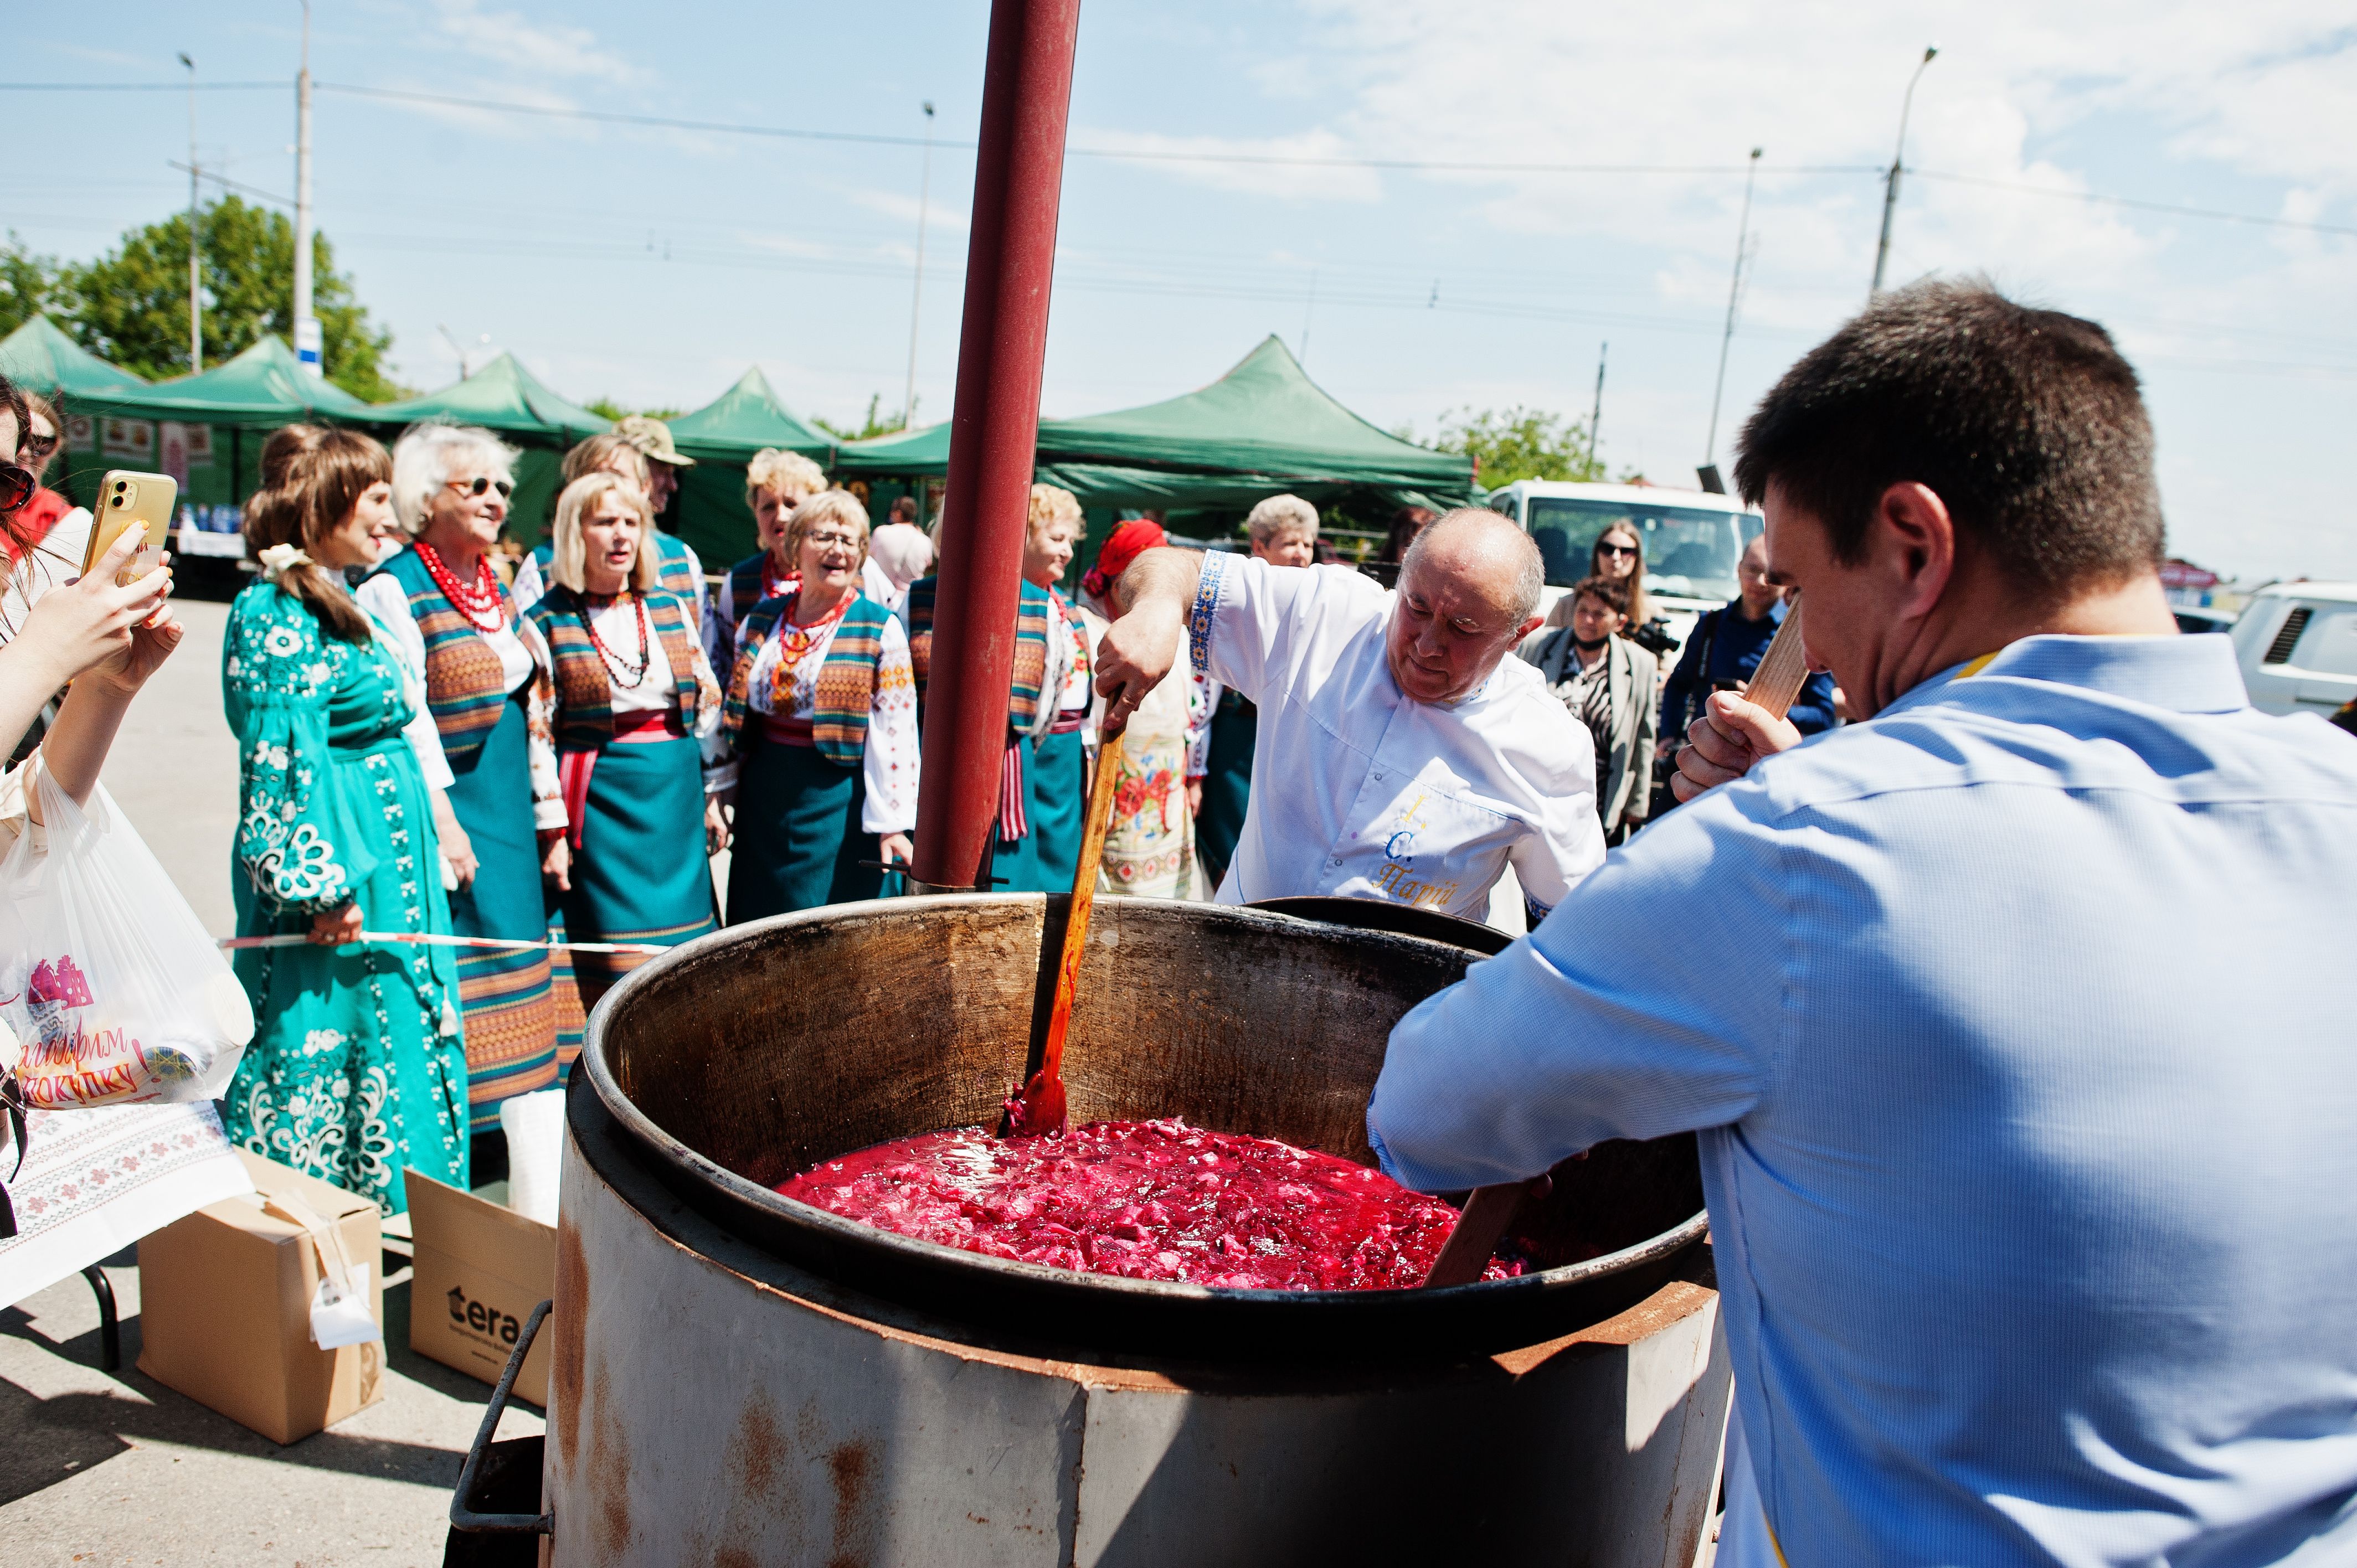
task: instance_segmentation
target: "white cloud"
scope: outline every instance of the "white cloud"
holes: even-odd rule
[[[644,80],[647,75],[625,55],[602,46],[596,34],[583,27],[533,22],[512,11],[485,11],[476,0],[435,0],[436,29],[445,38],[479,58],[544,76],[630,84]]]
[[[856,206],[908,224],[912,233],[920,209],[917,197],[878,189],[862,189],[850,192],[850,199]],[[961,235],[968,231],[971,218],[966,209],[944,206],[940,201],[928,199],[923,205],[929,236]]]

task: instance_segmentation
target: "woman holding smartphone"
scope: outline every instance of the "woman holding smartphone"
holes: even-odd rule
[[[371,1199],[388,1215],[406,1209],[405,1170],[468,1186],[467,1082],[456,965],[447,948],[357,942],[361,930],[443,935],[451,931],[429,783],[404,734],[423,699],[379,625],[342,585],[343,569],[373,565],[381,535],[392,527],[390,457],[376,441],[353,432],[293,425],[273,434],[262,452],[264,489],[246,503],[243,534],[263,575],[232,603],[223,650],[224,708],[240,742],[241,804],[233,880],[240,936],[304,933],[312,946],[241,950],[234,965],[253,1005],[257,1029],[226,1099],[225,1126],[235,1143]]]

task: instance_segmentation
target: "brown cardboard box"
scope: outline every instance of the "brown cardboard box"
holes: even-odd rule
[[[556,1230],[485,1199],[412,1173],[408,1187],[415,1250],[411,1300],[411,1348],[490,1384],[498,1380],[531,1312],[541,1302],[554,1297]],[[551,1335],[544,1325],[513,1386],[516,1397],[545,1408]]]
[[[309,1309],[322,1273],[317,1250],[305,1229],[261,1208],[261,1197],[239,1197],[210,1205],[145,1238],[139,1244],[143,1372],[284,1445],[339,1422],[381,1397],[385,1350],[382,1341],[322,1351],[311,1340]],[[382,1261],[375,1205],[368,1199],[239,1149],[260,1194],[297,1196],[339,1232],[354,1265],[367,1268],[371,1316],[382,1323]]]

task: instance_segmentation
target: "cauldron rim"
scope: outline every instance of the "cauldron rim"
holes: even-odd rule
[[[1121,1305],[1149,1308],[1157,1319],[1174,1312],[1243,1318],[1298,1349],[1361,1340],[1346,1320],[1357,1319],[1387,1336],[1426,1325],[1494,1316],[1501,1326],[1526,1322],[1622,1274],[1662,1275],[1708,1230],[1706,1209],[1618,1251],[1514,1277],[1433,1290],[1302,1291],[1228,1289],[1066,1270],[979,1253],[877,1229],[779,1194],[712,1160],[659,1126],[620,1089],[604,1050],[607,1024],[630,996],[709,950],[769,931],[870,916],[903,916],[937,908],[1048,902],[1060,895],[943,894],[837,904],[727,927],[675,947],[621,978],[588,1016],[580,1060],[597,1099],[628,1143],[653,1160],[654,1173],[679,1196],[726,1229],[821,1274],[895,1299],[908,1299],[890,1281],[950,1276],[1002,1283],[1020,1294],[1086,1312]],[[1195,915],[1286,931],[1318,930],[1347,940],[1461,952],[1471,950],[1418,937],[1337,926],[1265,909],[1138,897],[1125,904],[1172,906]],[[1481,1352],[1515,1348],[1551,1336],[1473,1334]],[[1476,1348],[1460,1335],[1434,1349],[1459,1352]],[[956,1317],[938,1301],[908,1303]]]

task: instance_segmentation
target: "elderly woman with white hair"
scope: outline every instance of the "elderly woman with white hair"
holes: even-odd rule
[[[411,544],[362,581],[355,595],[377,618],[425,692],[425,704],[406,732],[428,779],[451,779],[436,811],[454,930],[460,936],[544,941],[548,929],[541,887],[541,834],[561,835],[565,819],[548,719],[550,659],[542,634],[522,618],[487,556],[507,517],[514,453],[487,430],[430,422],[409,429],[393,449],[392,503]],[[470,950],[458,962],[471,1126],[481,1157],[496,1169],[502,1145],[479,1146],[497,1129],[501,1101],[555,1082],[559,1068],[549,956],[544,950]]]
[[[798,505],[829,489],[823,471],[810,457],[783,449],[763,448],[748,464],[746,499],[754,519],[759,551],[732,565],[711,596],[706,639],[713,669],[724,672],[734,668],[736,641],[740,626],[758,604],[791,590],[799,569],[786,538],[786,521]]]
[[[1207,677],[1205,683],[1211,716],[1199,732],[1193,755],[1202,772],[1196,827],[1197,855],[1210,886],[1218,886],[1236,850],[1249,807],[1252,772],[1256,750],[1258,714],[1255,705],[1241,693]],[[1319,520],[1314,505],[1290,493],[1263,499],[1246,517],[1250,555],[1275,566],[1304,567],[1315,565]]]
[[[651,499],[623,478],[597,470],[577,478],[562,492],[555,512],[549,588],[529,615],[549,648],[554,668],[554,725],[567,824],[564,837],[548,848],[546,868],[560,895],[568,936],[585,941],[676,945],[716,928],[708,858],[726,839],[718,806],[707,799],[706,769],[725,762],[721,693],[695,636],[694,602],[662,586]],[[640,958],[577,952],[574,963],[583,1003],[589,1006]],[[689,842],[702,822],[701,854]]]

